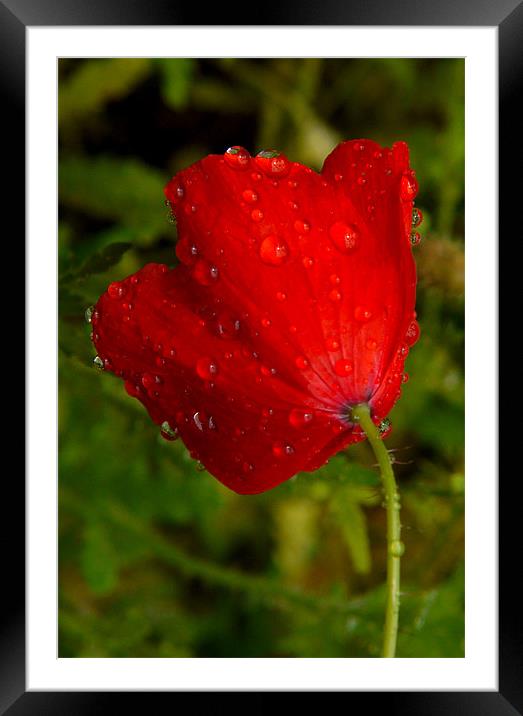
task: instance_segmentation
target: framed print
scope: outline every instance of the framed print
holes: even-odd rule
[[[28,401],[25,506],[20,479],[6,482],[12,522],[5,533],[8,606],[2,631],[1,706],[8,714],[106,711],[122,698],[161,698],[175,705],[185,692],[216,711],[215,693],[242,692],[238,707],[263,710],[277,692],[336,692],[350,703],[383,705],[397,713],[521,713],[521,632],[511,598],[517,591],[515,500],[498,486],[497,307],[498,222],[514,220],[514,184],[504,175],[508,152],[500,142],[500,200],[511,200],[510,209],[498,211],[498,138],[517,136],[514,125],[521,70],[521,5],[390,8],[263,9],[254,26],[246,18],[195,25],[192,10],[149,4],[37,4],[11,1],[1,4],[5,135],[11,150],[9,204],[21,209],[25,154]]]

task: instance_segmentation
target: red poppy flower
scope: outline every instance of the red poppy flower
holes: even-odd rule
[[[418,185],[409,164],[407,144],[397,142],[390,150],[368,140],[342,142],[327,158],[320,174],[271,150],[252,158],[244,148],[233,147],[222,156],[210,155],[177,174],[164,189],[177,223],[179,236],[176,253],[181,263],[173,268],[151,263],[123,281],[111,284],[98,301],[92,319],[98,364],[124,378],[128,394],[141,400],[167,440],[180,436],[194,458],[223,483],[239,493],[257,493],[270,489],[298,472],[315,470],[342,448],[365,437],[360,427],[351,421],[351,405],[368,402],[375,423],[385,429],[384,419],[399,396],[405,358],[419,331],[414,312],[416,275],[411,246],[420,238],[414,229],[421,214],[412,208]]]

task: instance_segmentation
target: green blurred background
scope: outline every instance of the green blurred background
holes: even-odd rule
[[[370,138],[388,146],[398,140],[407,140],[421,189],[416,204],[423,210],[422,243],[416,250],[419,280],[417,309],[423,335],[406,362],[411,377],[391,415],[394,429],[387,442],[395,457],[402,498],[403,535],[405,543],[398,657],[461,657],[464,653],[464,62],[458,59],[63,59],[59,61],[59,267],[60,271],[59,512],[59,656],[69,657],[379,657],[384,606],[385,554],[385,518],[375,461],[366,443],[351,447],[315,474],[302,474],[266,494],[244,497],[231,493],[206,472],[199,472],[181,443],[165,443],[139,403],[127,396],[120,380],[96,371],[84,311],[113,280],[121,279],[150,260],[174,264],[175,227],[169,223],[162,189],[173,173],[204,156],[240,143],[251,152],[277,147],[293,159],[317,168],[340,139]]]

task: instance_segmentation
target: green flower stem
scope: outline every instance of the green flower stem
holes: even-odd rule
[[[404,546],[400,539],[401,534],[400,511],[400,500],[389,454],[380,436],[378,428],[374,424],[371,418],[370,409],[367,404],[360,404],[353,408],[352,413],[353,418],[358,421],[366,434],[369,442],[379,463],[387,513],[387,596],[382,657],[391,658],[395,656],[399,615],[400,585],[400,559],[404,550]]]

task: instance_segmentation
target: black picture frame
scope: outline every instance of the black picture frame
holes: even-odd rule
[[[245,4],[229,12],[222,2],[205,8],[205,12],[196,4],[161,0],[0,0],[0,100],[4,155],[8,161],[3,173],[7,180],[3,198],[10,215],[18,219],[7,243],[14,248],[23,246],[25,151],[25,43],[27,26],[110,25],[275,25],[496,26],[499,34],[499,163],[500,235],[510,241],[521,234],[509,224],[516,221],[519,182],[510,178],[509,167],[522,167],[518,127],[521,122],[516,103],[523,93],[523,3],[519,0],[398,0],[351,3],[338,0]],[[18,466],[3,478],[2,560],[5,605],[0,620],[0,715],[110,713],[124,707],[123,700],[132,699],[134,707],[148,709],[178,706],[189,696],[192,708],[218,713],[239,710],[258,714],[276,706],[276,699],[285,707],[290,702],[286,693],[237,693],[226,701],[212,693],[26,692],[25,680],[25,586],[24,481]],[[518,471],[508,470],[505,485],[500,480],[499,691],[455,692],[340,692],[344,705],[358,710],[381,709],[388,714],[427,716],[443,714],[508,716],[523,712],[523,643],[519,599],[518,576],[514,567],[514,553],[521,541],[518,528],[520,519],[519,501],[513,497]],[[514,435],[507,424],[503,437],[506,445]],[[506,307],[509,303],[511,287],[507,286]],[[315,694],[306,694],[310,705]]]

